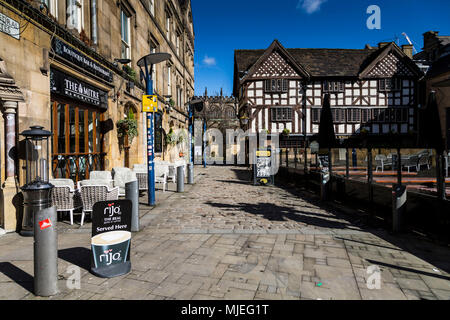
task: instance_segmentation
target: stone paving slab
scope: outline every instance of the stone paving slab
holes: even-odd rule
[[[112,279],[101,279],[90,274],[90,225],[68,227],[63,221],[58,239],[59,251],[59,294],[51,299],[104,300],[129,299],[146,300],[185,299],[189,300],[242,299],[260,299],[297,300],[301,299],[358,300],[381,300],[450,299],[450,249],[408,235],[394,236],[382,230],[368,230],[359,225],[355,218],[336,209],[322,206],[314,195],[276,186],[268,187],[251,186],[249,170],[237,167],[196,167],[196,185],[186,187],[186,194],[167,192],[155,208],[145,207],[143,197],[140,210],[142,231],[133,235],[131,255],[132,271],[127,275]],[[14,234],[0,236],[0,299],[42,299],[33,295],[33,240]],[[380,273],[380,289],[370,289],[367,284],[372,279],[366,268],[378,265]],[[67,287],[71,273],[67,271],[74,266],[79,267],[81,280],[79,289]]]

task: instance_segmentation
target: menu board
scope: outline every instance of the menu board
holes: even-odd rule
[[[120,276],[131,272],[130,252],[131,242],[131,226],[132,204],[131,200],[116,200],[96,203],[93,208],[92,223],[92,232],[91,247],[92,251],[91,272],[96,275],[103,278],[110,278]]]
[[[254,185],[262,185],[273,184],[273,172],[272,163],[273,159],[272,155],[272,151],[270,150],[257,150],[255,155],[254,170]]]

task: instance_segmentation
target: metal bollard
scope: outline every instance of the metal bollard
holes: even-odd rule
[[[57,218],[57,214],[56,207],[51,207],[34,212],[34,292],[36,296],[49,297],[57,294],[58,290],[58,269],[57,265],[58,253],[57,230],[56,228]]]
[[[138,181],[133,181],[125,184],[125,197],[126,199],[131,201],[132,203],[132,212],[131,231],[134,232],[139,232],[140,228],[139,219],[139,194]]]
[[[186,166],[188,166],[188,181],[187,183],[191,185],[195,184],[194,183],[194,167],[193,163],[190,163]]]
[[[405,225],[405,219],[407,200],[407,191],[406,186],[402,185],[394,185],[392,193],[393,213],[393,223],[392,228],[393,232],[403,232]]]
[[[184,179],[185,181],[184,172],[184,166],[181,166],[177,167],[177,192],[179,193],[183,193],[184,191]]]

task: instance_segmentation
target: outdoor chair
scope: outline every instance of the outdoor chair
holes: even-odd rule
[[[412,156],[402,157],[402,166],[407,168],[409,174],[411,168],[415,168],[418,173],[420,171],[419,162],[419,156],[417,155],[410,155]]]
[[[111,172],[109,171],[93,171],[91,172],[90,173],[90,180],[98,180],[103,181],[111,188],[115,187],[114,186],[114,183]]]
[[[169,167],[168,165],[164,165],[158,164],[160,165],[155,166],[155,183],[163,184],[163,192],[165,192],[167,184],[167,178],[169,171]]]
[[[381,167],[381,171],[384,172],[385,167],[391,167],[392,169],[392,158],[388,158],[387,156],[379,154],[381,155],[375,155],[376,169],[376,173]]]
[[[136,175],[138,181],[139,191],[147,191],[148,189],[148,171],[147,165],[137,164],[133,166],[133,171]]]
[[[431,166],[431,157],[427,150],[418,154],[418,171],[420,171],[422,167],[423,166],[427,166],[428,170],[430,170]]]
[[[445,164],[444,163],[446,173],[446,177],[449,177],[450,160],[450,152],[446,155],[448,156],[444,156]]]
[[[125,196],[125,185],[130,182],[135,181],[137,181],[137,177],[135,172],[128,168],[113,168],[112,173],[113,173],[114,187],[119,187],[119,196]]]
[[[169,170],[167,177],[168,180],[172,180],[173,183],[176,183],[176,168],[174,164],[169,162],[163,161],[155,161],[155,167],[158,166],[162,165],[164,166],[168,166]]]
[[[49,181],[54,187],[51,192],[52,206],[56,207],[58,213],[63,212],[69,212],[71,225],[73,225],[73,212],[77,209],[82,208],[82,204],[81,197],[79,190],[74,188],[74,182],[70,179],[54,179]]]
[[[117,187],[111,189],[105,184],[101,181],[97,180],[85,180],[78,183],[80,190],[81,197],[83,206],[81,222],[81,226],[83,226],[86,212],[92,214],[94,203],[105,201],[118,200],[119,196],[119,188]]]

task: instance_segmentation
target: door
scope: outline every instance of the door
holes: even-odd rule
[[[52,101],[52,132],[53,136],[52,161],[53,178],[64,178],[71,179],[77,182],[82,180],[89,179],[90,171],[103,170],[102,163],[103,165],[102,142],[103,138],[100,132],[100,123],[102,116],[97,110],[77,105],[76,103],[70,103],[59,101]]]

